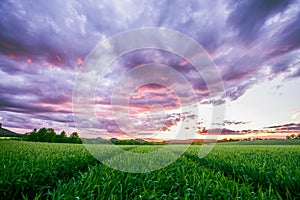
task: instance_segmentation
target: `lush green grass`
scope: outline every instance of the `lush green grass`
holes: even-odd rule
[[[66,181],[79,174],[81,170],[87,170],[89,166],[96,164],[97,160],[88,153],[82,145],[38,143],[15,141],[3,141],[0,141],[1,148],[0,151],[1,166],[0,164],[0,196],[9,199],[13,198],[18,199],[25,197],[32,198],[37,195],[41,195],[56,186],[58,181]]]
[[[298,139],[288,140],[275,139],[271,140],[262,140],[244,141],[228,142],[224,142],[218,144],[229,145],[300,145],[300,140]]]
[[[18,139],[20,137],[0,137],[0,140],[11,140]]]
[[[0,141],[0,158],[2,162],[0,166],[0,197],[7,199],[115,199],[295,199],[300,198],[300,172],[299,168],[300,162],[300,145],[267,145],[257,144],[247,145],[217,144],[209,155],[202,159],[197,156],[201,146],[191,146],[185,154],[169,166],[153,172],[133,174],[114,170],[102,164],[91,156],[83,146],[78,144],[63,144],[37,143],[14,141]],[[122,146],[125,150],[139,153],[152,151],[161,146]]]

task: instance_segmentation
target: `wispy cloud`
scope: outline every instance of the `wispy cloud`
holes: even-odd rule
[[[275,129],[277,131],[293,131],[300,132],[300,123],[288,123],[290,124],[286,124],[271,126],[265,128],[271,129]]]

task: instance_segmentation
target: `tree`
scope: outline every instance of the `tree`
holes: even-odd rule
[[[56,135],[56,142],[61,143],[66,143],[67,142],[67,138],[66,133],[67,132],[63,131],[59,134],[61,135]]]
[[[79,138],[79,136],[77,132],[73,132],[70,137],[73,138]]]
[[[297,135],[297,136],[294,134],[290,135],[288,135],[287,134],[286,139],[300,139],[300,134]]]
[[[37,133],[36,136],[35,140],[36,139],[35,141],[45,142],[45,137],[47,133],[47,129],[45,127],[41,128]]]
[[[42,142],[49,142],[54,143],[52,142],[63,143],[82,143],[81,138],[80,140],[79,135],[77,132],[73,132],[70,136],[71,137],[67,137],[66,132],[64,131],[61,132],[60,135],[57,135],[53,128],[47,128],[49,129],[43,128],[42,128],[37,131],[35,128],[32,132],[26,133],[24,137],[23,136],[23,140],[27,141]]]
[[[66,138],[66,134],[65,131],[62,131],[60,135],[61,136],[59,137]]]
[[[82,143],[82,141],[81,141],[77,132],[73,132],[70,136],[70,142],[73,143]]]
[[[295,133],[294,135],[293,133],[290,137],[292,138],[290,139],[295,139],[296,137]]]
[[[44,137],[44,141],[47,142],[55,142],[56,138],[56,132],[53,130],[55,129],[49,128],[48,127],[47,132]]]

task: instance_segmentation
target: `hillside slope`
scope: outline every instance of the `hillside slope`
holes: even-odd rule
[[[22,135],[23,134],[19,134],[4,128],[3,129],[1,125],[0,128],[0,137],[21,137]]]

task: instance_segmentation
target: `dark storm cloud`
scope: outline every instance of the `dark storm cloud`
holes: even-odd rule
[[[0,69],[4,72],[9,73],[7,74],[23,73],[22,69],[20,65],[17,61],[10,59],[9,59],[5,56],[4,55],[0,55]]]
[[[4,98],[13,100],[15,99],[22,100],[22,99],[26,101],[28,99],[35,103],[58,103],[58,104],[70,101],[71,97],[68,95],[72,92],[72,88],[75,77],[74,78],[74,73],[69,72],[58,69],[47,68],[47,66],[43,66],[45,69],[39,72],[36,72],[32,74],[22,74],[22,77],[18,74],[11,73],[11,74],[0,71],[1,78],[0,87],[1,96],[0,98],[4,99]],[[35,68],[39,68],[39,66],[35,66]]]
[[[42,126],[48,127],[43,121],[50,121],[58,123],[64,123],[64,127],[69,123],[73,122],[73,117],[71,103],[71,97],[73,82],[75,78],[73,74],[59,69],[51,69],[44,65],[43,67],[39,66],[35,66],[31,69],[26,70],[16,72],[15,70],[11,71],[0,71],[1,80],[0,81],[0,111],[3,124],[8,127],[27,129],[39,128]],[[33,73],[29,73],[32,69]]]
[[[262,62],[259,58],[253,56],[245,55],[239,55],[237,59],[237,60],[229,62],[227,67],[222,71],[223,79],[225,82],[229,82],[243,79],[247,76],[253,72],[255,72],[259,67]]]
[[[158,16],[157,23],[154,25],[157,26],[168,27],[176,30],[188,35],[199,42],[207,51],[212,52],[215,50],[222,41],[222,29],[225,24],[224,18],[225,16],[224,7],[224,3],[221,1],[198,1],[194,0],[192,1],[161,1],[159,5],[157,5],[158,12]]]
[[[33,113],[17,113],[13,111],[1,111],[1,113],[0,117],[2,118],[1,122],[5,127],[14,128],[18,128],[31,130],[35,128],[48,127],[52,126],[55,122],[55,129],[60,128],[65,129],[68,124],[72,124],[73,122],[73,118],[72,114],[68,113],[64,114],[65,113],[60,113],[50,112],[41,114]]]
[[[85,56],[94,46],[97,41],[103,39],[101,36],[102,33],[94,33],[85,32],[85,25],[87,10],[82,10],[86,13],[81,14],[79,9],[80,5],[75,2],[70,2],[52,1],[50,6],[48,2],[38,2],[32,1],[22,2],[22,1],[14,3],[7,1],[1,3],[0,14],[1,18],[0,19],[0,52],[6,55],[12,55],[17,57],[17,59],[30,57],[34,60],[41,60],[49,62],[55,65],[60,65],[72,67],[69,59],[75,59],[80,56]],[[99,15],[99,19],[103,16]]]
[[[262,27],[267,19],[271,16],[279,12],[283,12],[293,1],[287,0],[262,0],[264,1],[256,0],[248,0],[244,1],[232,1],[229,9],[233,9],[229,16],[227,20],[228,24],[238,31],[239,36],[243,42],[250,42],[256,39],[259,34]]]
[[[300,11],[295,18],[296,19],[292,19],[290,24],[289,24],[278,34],[279,40],[276,46],[278,47],[278,53],[283,53],[291,51],[295,49],[298,49],[300,45],[300,25],[299,27],[300,21]]]
[[[238,88],[247,89],[252,87],[254,83],[260,81],[266,75],[275,77],[279,74],[286,72],[293,65],[292,61],[297,53],[293,51],[298,48],[296,46],[299,38],[297,22],[299,14],[299,6],[297,2],[291,1],[233,1],[227,6],[231,12],[227,19],[227,24],[234,28],[235,37],[228,40],[230,45],[226,44],[221,46],[222,52],[221,56],[217,56],[215,60],[216,64],[222,67],[222,75],[226,85],[228,86],[227,82],[235,82],[234,88],[230,87],[226,87],[230,99],[236,99],[245,92],[237,90]],[[271,67],[271,74],[264,74],[267,65]],[[255,82],[249,80],[252,78],[256,78]],[[250,83],[245,87],[245,82]],[[291,37],[292,41],[287,40]],[[232,91],[238,91],[233,93]]]

